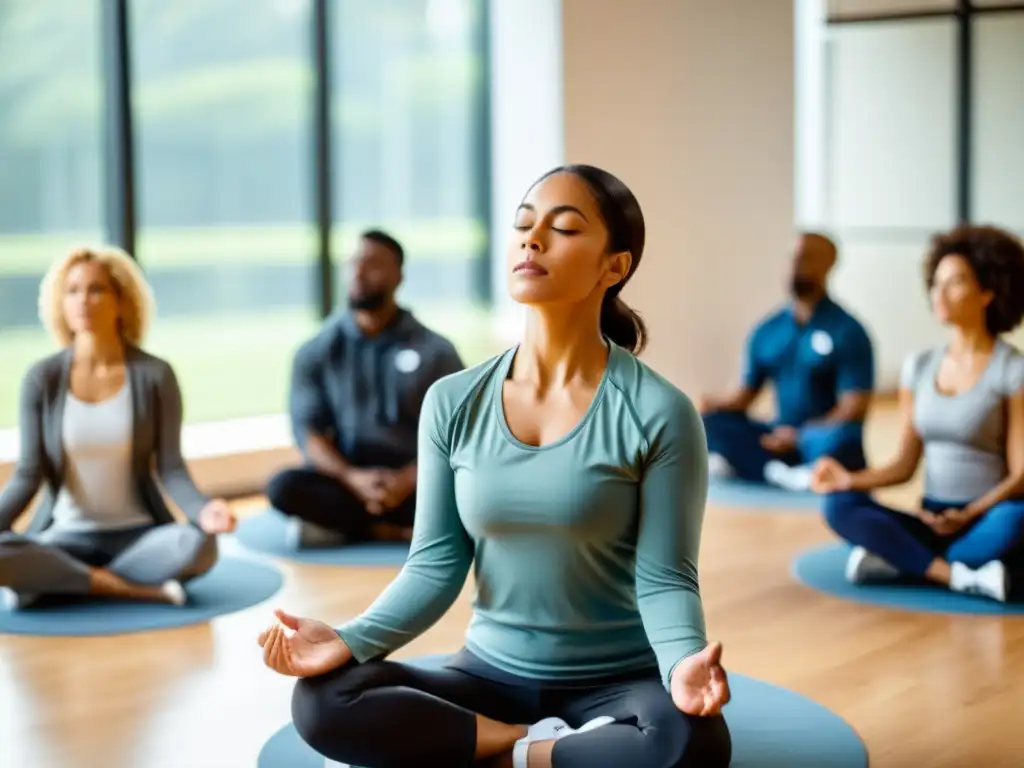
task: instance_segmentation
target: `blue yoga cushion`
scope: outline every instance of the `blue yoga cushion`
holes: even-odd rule
[[[274,509],[241,520],[235,534],[238,541],[249,550],[304,563],[326,565],[353,566],[402,566],[409,552],[409,544],[405,542],[363,542],[337,547],[323,547],[297,548],[290,535],[289,526],[290,521]]]
[[[845,565],[852,547],[843,543],[819,546],[805,552],[794,561],[792,571],[795,578],[806,586],[832,596],[859,603],[919,612],[958,614],[1009,615],[1024,614],[1024,602],[1001,603],[984,597],[954,592],[942,586],[914,581],[856,584],[849,583],[845,577]]]
[[[17,609],[0,607],[0,634],[51,636],[89,636],[121,634],[179,627],[206,622],[215,617],[239,611],[259,604],[276,594],[284,582],[280,571],[271,565],[247,559],[222,556],[208,573],[185,584],[188,601],[184,606],[144,602],[88,598],[41,602],[39,606]]]

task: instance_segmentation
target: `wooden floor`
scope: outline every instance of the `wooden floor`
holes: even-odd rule
[[[814,514],[748,511],[711,507],[700,565],[710,634],[724,642],[727,668],[802,692],[843,716],[858,730],[868,746],[872,766],[973,768],[1024,765],[1024,619],[908,614],[842,602],[805,589],[789,576],[790,561],[803,547],[832,538]],[[255,640],[273,605],[336,623],[363,609],[394,575],[387,569],[345,569],[280,563],[288,582],[272,603],[215,620],[211,624],[148,634],[92,639],[56,639],[0,636],[0,766],[23,768],[223,768],[252,767],[262,743],[289,718],[290,682],[264,669]],[[469,615],[468,591],[446,619],[398,657],[457,649]],[[871,423],[869,445],[877,456],[894,431],[892,409],[880,408]],[[912,487],[896,493],[907,501],[915,497]],[[238,504],[243,513],[253,508],[251,500]]]

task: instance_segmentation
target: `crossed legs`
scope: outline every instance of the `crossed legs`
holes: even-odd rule
[[[863,492],[844,492],[826,495],[823,509],[826,522],[841,537],[855,546],[848,568],[848,577],[855,582],[877,576],[896,576],[901,574],[924,578],[959,591],[979,593],[998,600],[1007,600],[1009,588],[1007,573],[1002,561],[1018,552],[1024,538],[1024,499],[1014,499],[997,504],[979,519],[953,536],[940,536],[918,518],[886,507]],[[954,506],[926,500],[923,506],[935,512]]]
[[[47,531],[38,536],[26,536],[10,533],[0,534],[0,586],[12,589],[22,606],[42,595],[95,596],[179,603],[184,602],[184,593],[179,584],[207,572],[217,559],[216,539],[192,525],[167,524],[157,526],[110,531],[58,532]]]
[[[806,425],[799,430],[799,441],[795,451],[781,455],[767,450],[761,444],[761,438],[773,431],[770,425],[752,419],[743,412],[716,411],[703,417],[709,452],[722,458],[741,480],[760,483],[768,479],[785,485],[784,473],[772,472],[782,466],[809,465],[821,457],[830,456],[849,469],[858,470],[865,466],[862,424],[853,422],[815,425]],[[809,482],[809,470],[804,481],[796,481],[795,485],[806,486]]]
[[[731,740],[723,717],[694,718],[677,711],[656,672],[621,676],[587,685],[549,684],[518,679],[492,669],[464,650],[442,670],[424,670],[388,660],[349,665],[322,676],[298,681],[292,704],[293,721],[304,741],[333,761],[384,768],[433,763],[455,767],[519,768],[511,756],[517,741],[537,737],[520,758],[531,768],[619,768],[624,765],[633,768],[726,768],[731,758]],[[555,716],[569,724],[564,736],[539,733],[523,724]],[[597,721],[602,725],[584,731],[580,727]]]

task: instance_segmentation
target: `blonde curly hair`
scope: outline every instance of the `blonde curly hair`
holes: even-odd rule
[[[155,302],[151,287],[136,262],[124,251],[114,246],[77,248],[49,268],[41,283],[38,301],[39,316],[44,326],[60,346],[65,347],[71,344],[73,336],[64,316],[63,305],[68,272],[75,266],[83,262],[94,261],[104,265],[120,305],[120,320],[119,325],[122,341],[138,347],[144,339],[155,310]]]

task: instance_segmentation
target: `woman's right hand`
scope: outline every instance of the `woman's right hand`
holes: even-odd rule
[[[274,610],[278,621],[261,633],[257,641],[263,650],[264,661],[267,667],[283,675],[305,678],[327,673],[347,663],[352,657],[352,652],[335,630],[325,623],[316,620],[291,616],[279,610]]]
[[[811,490],[816,493],[823,494],[849,490],[852,485],[852,474],[832,457],[823,457],[814,464],[811,475]]]

